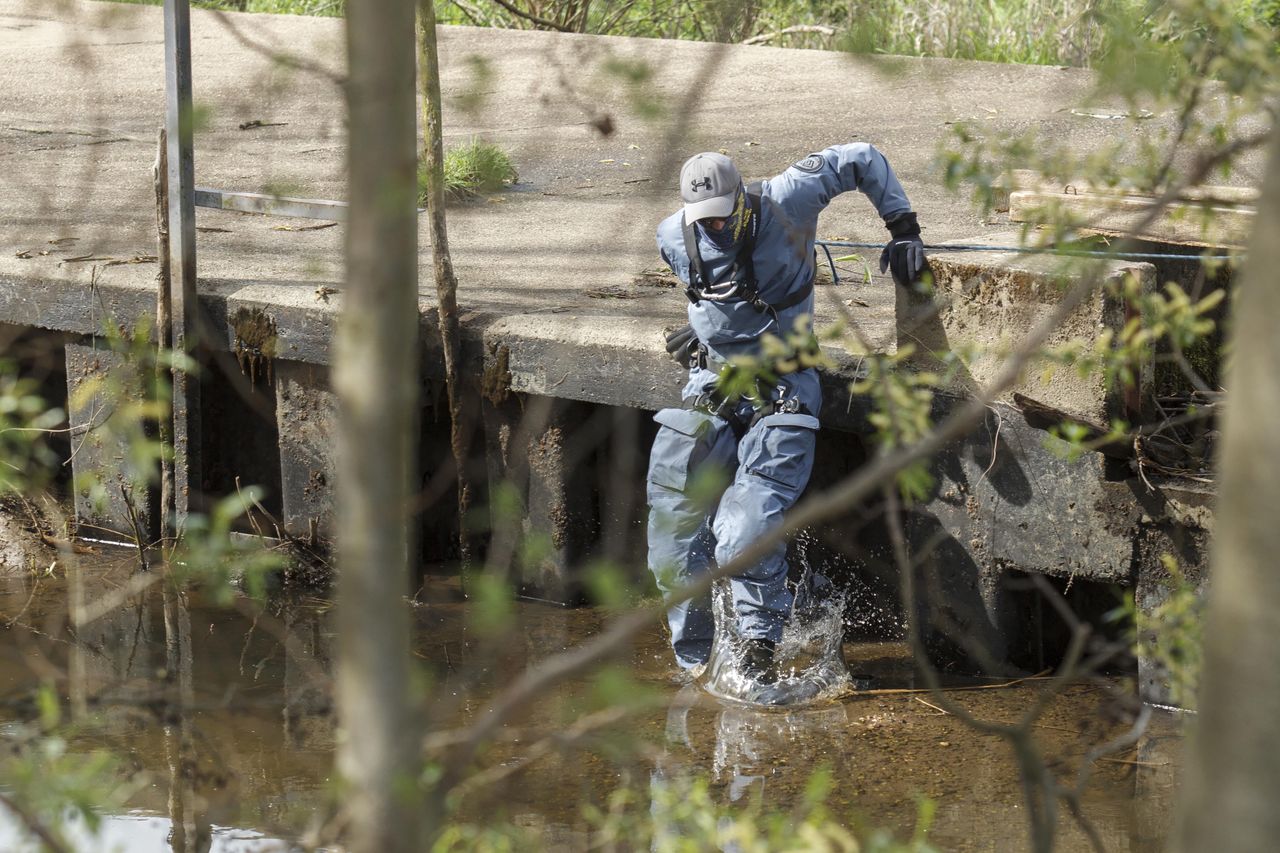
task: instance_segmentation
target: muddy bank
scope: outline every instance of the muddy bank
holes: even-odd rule
[[[51,538],[51,527],[36,507],[25,501],[12,497],[0,498],[0,578],[18,576],[47,570],[56,559],[57,553]]]

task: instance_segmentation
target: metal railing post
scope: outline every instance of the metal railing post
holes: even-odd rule
[[[168,194],[172,333],[171,338],[173,348],[198,359],[200,342],[195,245],[192,82],[189,0],[164,0],[166,105],[166,119],[168,154]],[[193,505],[198,507],[203,478],[200,409],[200,387],[198,375],[176,370],[173,376],[173,443],[175,459],[174,507],[176,527],[181,528]]]

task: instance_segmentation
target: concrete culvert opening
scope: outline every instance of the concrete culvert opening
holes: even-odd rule
[[[207,449],[203,486],[204,505],[208,507],[218,500],[253,486],[262,487],[261,508],[252,507],[234,524],[237,531],[277,536],[275,525],[283,516],[279,427],[277,421],[276,376],[271,359],[239,362],[224,355],[207,368],[202,375],[201,425]]]
[[[0,352],[11,367],[15,378],[33,383],[32,392],[42,399],[47,407],[59,409],[65,414],[68,410],[68,395],[66,353],[67,343],[78,339],[71,334],[0,322]],[[51,425],[41,440],[58,463],[52,472],[53,478],[49,485],[55,495],[64,498],[70,495],[72,474],[69,462],[72,451],[72,434],[67,428],[69,424],[65,416],[61,423]]]

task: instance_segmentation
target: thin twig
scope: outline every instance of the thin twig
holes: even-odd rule
[[[234,601],[234,606],[242,615],[252,618],[255,626],[259,624],[282,644],[289,659],[298,664],[311,684],[328,691],[332,685],[332,679],[305,649],[289,627],[280,620],[266,612],[255,603],[248,599],[237,597]]]
[[[417,47],[424,139],[420,154],[425,180],[435,288],[437,297],[437,323],[443,354],[446,391],[450,421],[450,446],[454,460],[459,524],[459,553],[464,580],[473,568],[474,554],[472,534],[466,521],[472,496],[467,469],[471,431],[464,403],[459,367],[461,356],[461,336],[457,295],[458,285],[450,250],[445,205],[444,158],[440,68],[434,0],[419,0],[417,16]],[[504,0],[497,0],[512,10]]]
[[[573,746],[597,730],[620,722],[632,713],[631,709],[621,706],[614,706],[579,718],[573,725],[561,732],[554,732],[531,745],[523,756],[516,760],[489,768],[469,777],[454,789],[454,795],[462,796],[471,791],[489,786],[524,769],[537,760],[549,754],[555,749]]]
[[[243,31],[226,12],[219,10],[210,10],[215,18],[232,36],[241,46],[270,59],[274,63],[286,68],[313,73],[340,87],[345,83],[345,77],[330,70],[324,66],[297,55],[275,49],[246,35]]]
[[[870,696],[927,694],[938,692],[949,693],[1007,689],[1030,681],[1052,680],[1053,676],[1046,675],[1053,670],[1047,669],[1033,675],[1015,679],[996,684],[940,687],[936,690],[932,688],[890,688],[866,690],[857,692],[856,697]]]
[[[145,572],[150,572],[150,567],[146,551],[149,544],[143,532],[139,515],[133,498],[132,489],[128,487],[122,481],[118,486],[134,536],[137,548],[140,567]]]
[[[924,705],[938,712],[938,715],[950,715],[950,712],[931,703],[918,696],[914,697],[914,701]]]
[[[256,536],[261,540],[268,538],[263,532],[259,523],[253,512],[250,503],[246,501],[241,486],[240,477],[237,475],[234,479],[234,483],[237,496],[240,500],[242,505],[246,510],[245,514]],[[253,504],[259,503],[254,499]]]
[[[997,425],[995,435],[992,441],[991,461],[980,477],[974,485],[973,490],[976,490],[977,486],[981,485],[994,467],[998,459],[998,454],[1000,434],[1003,423],[1003,418],[997,407],[994,405],[988,408],[997,416]]]
[[[1123,759],[1103,756],[1095,760],[1131,766],[1156,768],[1161,767],[1168,766],[1171,762],[1149,762],[1130,759]]]
[[[6,621],[6,628],[12,628],[25,613],[30,606],[40,588],[40,580],[37,575],[34,580],[30,594],[20,610],[11,618]]]

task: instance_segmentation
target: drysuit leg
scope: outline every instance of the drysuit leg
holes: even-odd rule
[[[653,444],[647,481],[647,491],[650,510],[648,522],[648,564],[664,596],[711,567],[715,545],[709,517],[733,468],[736,439],[727,421],[703,411],[665,408],[654,417],[661,426]],[[705,663],[710,653],[714,629],[709,593],[673,606],[667,614],[678,664],[687,669]]]
[[[809,414],[778,413],[764,417],[751,427],[739,445],[737,476],[722,496],[713,527],[716,563],[723,566],[777,526],[802,493],[811,475],[819,419]],[[785,621],[793,599],[785,584],[787,575],[786,542],[778,542],[764,559],[729,579],[740,634],[747,638],[779,641]]]

